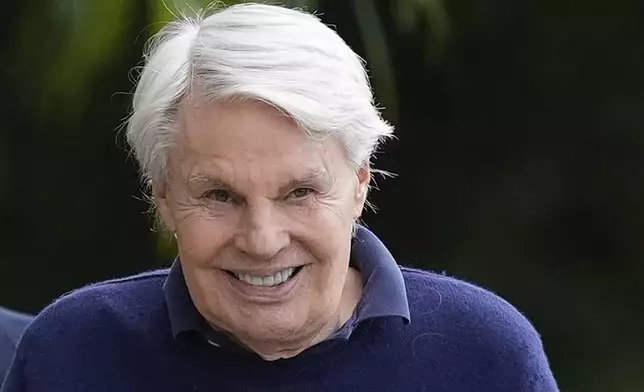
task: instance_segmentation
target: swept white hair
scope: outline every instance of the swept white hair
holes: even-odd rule
[[[149,185],[164,181],[168,151],[178,127],[177,114],[184,102],[194,95],[210,101],[228,101],[240,99],[260,100],[276,107],[295,121],[313,137],[318,138],[333,135],[340,140],[351,163],[357,166],[366,164],[379,143],[393,134],[393,129],[381,116],[376,106],[363,62],[336,33],[313,15],[302,11],[266,4],[246,3],[223,8],[205,17],[182,18],[166,25],[149,43],[144,57],[145,61],[134,95],[132,112],[127,125],[127,140],[139,163],[143,179]]]

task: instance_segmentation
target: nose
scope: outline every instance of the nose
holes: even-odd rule
[[[244,253],[254,258],[267,260],[272,258],[289,244],[290,240],[288,234],[281,225],[272,205],[268,202],[260,205],[247,205],[242,218],[243,222],[235,237],[235,246]]]

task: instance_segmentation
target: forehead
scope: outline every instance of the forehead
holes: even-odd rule
[[[313,173],[327,172],[331,177],[347,163],[340,145],[332,136],[319,141],[312,138],[290,118],[268,104],[256,101],[250,101],[230,103],[204,103],[200,101],[188,102],[181,113],[181,130],[179,134],[174,159],[179,161],[184,178],[193,176],[197,173],[215,173],[220,176],[233,177],[237,180],[244,178],[255,180],[280,179],[286,181]]]

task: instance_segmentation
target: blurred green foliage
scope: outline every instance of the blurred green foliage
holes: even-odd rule
[[[644,305],[640,299],[644,284],[644,134],[641,130],[644,118],[644,3],[638,0],[449,0],[292,0],[283,4],[318,12],[367,61],[379,104],[396,127],[400,140],[392,142],[376,162],[379,167],[398,173],[399,177],[382,182],[373,199],[380,212],[367,214],[365,220],[385,241],[401,263],[438,270],[476,282],[498,292],[526,313],[541,333],[563,392],[644,391]],[[208,4],[202,0],[57,0],[25,0],[4,5],[8,20],[2,24],[0,75],[8,103],[0,108],[6,120],[0,133],[0,218],[7,232],[1,237],[0,294],[3,304],[34,312],[65,291],[86,283],[169,264],[177,250],[171,235],[152,230],[153,223],[141,193],[135,167],[118,132],[128,113],[133,83],[146,39],[179,14],[191,15]]]

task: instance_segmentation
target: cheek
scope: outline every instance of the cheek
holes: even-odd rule
[[[355,195],[338,191],[331,195],[323,195],[316,198],[312,198],[305,206],[293,210],[291,216],[308,227],[314,226],[318,226],[322,229],[327,229],[336,230],[340,227],[345,226],[352,221],[352,217],[355,206]]]
[[[298,240],[318,262],[315,268],[318,283],[327,286],[336,282],[346,271],[348,265],[352,232],[352,220],[346,212],[338,209],[321,208],[310,214],[305,220]]]
[[[180,255],[182,262],[196,266],[210,264],[215,257],[232,239],[234,231],[234,224],[226,219],[220,217],[216,218],[197,213],[193,213],[183,218],[177,227],[177,241]]]

